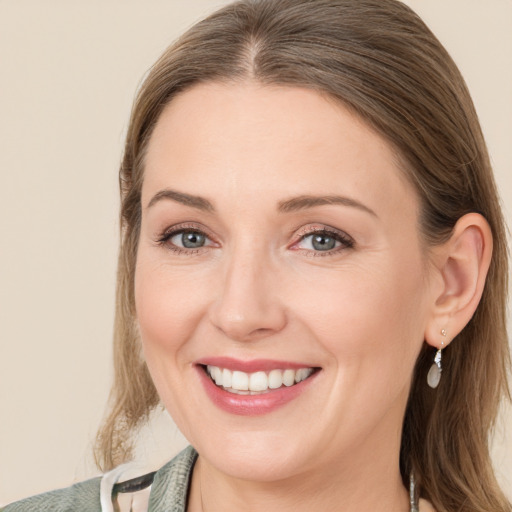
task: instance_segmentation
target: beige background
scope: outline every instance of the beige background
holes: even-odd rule
[[[210,0],[0,0],[0,367],[0,504],[96,474],[90,455],[90,443],[102,414],[111,376],[110,363],[117,235],[117,188],[116,173],[132,98],[141,77],[167,44],[193,22],[225,2]],[[466,77],[483,123],[510,225],[512,206],[512,63],[512,0],[410,0],[455,58]],[[165,415],[160,415],[144,433],[145,441],[137,457],[151,467],[165,461],[185,443]],[[494,449],[496,468],[508,494],[512,497],[512,415],[509,407],[501,422]]]

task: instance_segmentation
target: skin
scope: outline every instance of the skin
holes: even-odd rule
[[[428,258],[418,230],[419,201],[411,185],[405,179],[390,145],[346,108],[312,91],[288,87],[214,83],[198,85],[178,96],[164,110],[149,142],[142,193],[142,221],[135,280],[136,306],[145,359],[161,399],[182,432],[200,454],[193,476],[188,510],[267,511],[336,510],[342,502],[344,511],[379,510],[401,512],[410,509],[398,466],[401,427],[415,361],[425,339],[433,345],[442,343],[440,332],[451,316],[447,306],[439,313],[446,281],[439,269],[448,259],[445,252],[437,253],[437,267]],[[240,417],[221,410],[210,401],[200,382],[195,361],[212,356],[228,356],[243,360],[262,358],[301,363],[322,369],[305,391],[289,403],[266,415]],[[320,204],[287,212],[277,211],[281,202],[304,195],[345,197],[359,204]],[[318,251],[312,246],[310,233],[327,228],[343,236],[332,251]],[[207,211],[171,198],[154,199],[159,192],[168,189],[206,199],[213,207]],[[198,249],[182,248],[180,234],[161,239],[173,229],[205,232],[205,245]]]

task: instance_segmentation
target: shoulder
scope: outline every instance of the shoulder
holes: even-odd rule
[[[155,474],[149,502],[149,510],[171,510],[176,511],[185,510],[188,491],[193,468],[197,458],[197,452],[190,446],[189,446],[163,467]]]
[[[189,486],[194,465],[197,458],[197,452],[189,446],[158,471],[117,483],[112,481],[119,481],[114,469],[113,478],[107,486],[108,474],[103,477],[101,492],[102,496],[102,503],[106,503],[111,499],[114,503],[114,510],[121,512],[130,512],[134,510],[159,512],[171,510],[175,512],[185,512]],[[112,507],[106,504],[102,512],[113,512]]]
[[[76,512],[104,512],[112,510],[112,498],[129,498],[139,491],[150,486],[149,504],[150,510],[180,510],[185,508],[190,478],[197,454],[193,448],[189,446],[156,472],[128,480],[123,480],[123,467],[117,468],[101,477],[95,478],[75,484],[69,487],[34,496],[0,508],[0,512]]]
[[[107,501],[111,498],[114,503],[114,510],[121,512],[129,512],[133,510],[158,512],[162,511],[185,512],[187,499],[193,467],[197,458],[197,452],[189,446],[163,467],[155,472],[113,484],[111,479],[110,485],[104,485],[108,475],[104,476],[102,484],[102,503]],[[112,508],[106,505],[102,512],[111,512]],[[116,481],[120,480],[113,473]]]
[[[0,510],[0,512],[32,512],[36,510],[39,512],[70,512],[79,510],[83,512],[101,512],[100,497],[100,491],[101,477],[97,477],[86,481],[75,484],[67,488],[53,491],[46,493],[37,495],[11,504]]]

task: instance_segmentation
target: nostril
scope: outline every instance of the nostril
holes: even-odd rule
[[[238,341],[248,341],[257,340],[274,334],[282,330],[286,323],[286,317],[278,306],[275,311],[267,312],[263,309],[259,310],[256,308],[247,310],[243,312],[229,312],[221,308],[213,311],[210,318],[216,329],[220,331],[229,338]]]

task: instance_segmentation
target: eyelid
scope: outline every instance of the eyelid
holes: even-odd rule
[[[156,236],[155,242],[159,245],[164,245],[168,244],[171,238],[181,233],[189,231],[201,233],[212,243],[196,249],[182,248],[173,244],[169,248],[178,252],[186,252],[190,253],[197,252],[207,247],[218,246],[219,244],[215,238],[207,228],[200,224],[192,222],[183,222],[167,227]]]
[[[326,224],[318,223],[310,223],[299,228],[295,230],[296,236],[301,237],[308,234],[313,234],[319,232],[324,232],[336,234],[351,239],[353,238],[350,235],[344,231]]]

